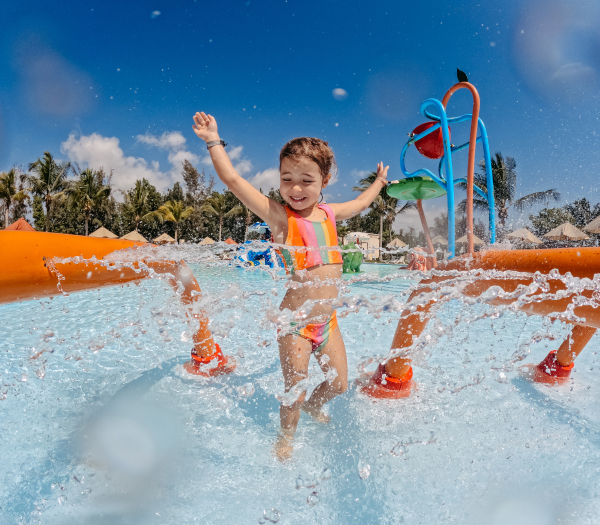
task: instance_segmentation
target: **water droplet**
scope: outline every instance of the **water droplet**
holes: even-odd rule
[[[394,456],[399,457],[400,457],[405,454],[406,450],[406,446],[402,443],[400,442],[394,446],[390,453]]]
[[[66,500],[67,502],[67,497],[65,496],[61,496],[59,497],[58,498],[58,503],[61,505],[65,504]]]
[[[276,523],[280,520],[282,512],[276,509],[273,508],[269,510],[265,510],[263,513],[263,518],[265,521],[261,522],[264,523],[268,521],[272,523]]]
[[[370,474],[370,465],[365,461],[361,459],[358,464],[358,469],[359,477],[364,480],[368,478]]]
[[[530,444],[527,442],[526,444],[525,442],[525,446],[526,448],[530,448]]]
[[[327,480],[331,478],[332,477],[332,473],[330,468],[328,467],[326,467],[321,474],[321,479],[323,480]]]
[[[319,503],[319,496],[317,492],[315,491],[308,496],[307,501],[308,505],[313,506],[314,506]]]
[[[242,358],[246,357],[245,356],[243,349],[241,347],[239,348],[237,353],[238,357]]]
[[[241,397],[250,397],[254,394],[255,390],[255,389],[252,383],[247,383],[238,388],[237,386],[236,390]]]
[[[296,489],[298,490],[304,487],[304,481],[301,475],[296,478]]]

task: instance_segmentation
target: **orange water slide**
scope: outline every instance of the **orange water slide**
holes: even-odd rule
[[[117,239],[106,239],[51,233],[20,231],[0,231],[0,304],[39,299],[75,292],[125,284],[139,281],[149,276],[151,272],[169,276],[168,283],[179,291],[183,303],[189,307],[188,315],[198,321],[198,329],[194,336],[194,355],[204,363],[208,363],[213,355],[218,355],[219,363],[226,362],[208,329],[208,319],[203,312],[194,311],[191,307],[200,296],[201,289],[193,274],[183,261],[136,261],[135,252],[130,257],[133,268],[112,263],[108,265],[88,262],[60,262],[56,260],[78,257],[85,259],[111,260],[110,255],[120,250],[133,249],[145,245],[143,243]],[[114,257],[117,261],[124,258]]]
[[[518,287],[532,284],[536,271],[546,277],[545,286],[528,295],[529,299],[518,309],[529,315],[567,314],[572,307],[572,313],[580,319],[576,322],[568,321],[574,326],[571,334],[560,347],[556,355],[558,361],[568,367],[600,327],[600,308],[595,305],[600,303],[600,247],[588,248],[566,248],[535,250],[514,250],[484,251],[459,257],[439,264],[438,270],[465,272],[476,270],[523,273],[528,275],[511,277],[510,274],[486,275],[475,277],[472,283],[467,284],[460,292],[467,296],[479,297],[494,286],[510,293],[517,291]],[[426,328],[434,300],[418,305],[413,311],[405,309],[398,323],[391,347],[393,352],[411,347]],[[412,377],[411,360],[410,355],[389,359],[385,364],[385,373],[392,378]],[[443,275],[421,281],[419,288],[412,293],[407,302],[414,304],[424,294],[432,292],[434,285],[451,280],[453,276]],[[551,277],[552,270],[557,270],[563,277],[568,273],[577,278],[593,280],[598,274],[598,283],[588,283],[586,289],[575,289],[568,291],[564,280]],[[493,298],[489,296],[482,300],[489,304],[513,304],[517,298]],[[535,298],[543,294],[552,294],[549,298]]]

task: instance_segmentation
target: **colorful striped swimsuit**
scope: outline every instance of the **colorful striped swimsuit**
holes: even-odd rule
[[[291,273],[327,264],[343,264],[341,251],[330,249],[338,245],[335,215],[329,206],[322,204],[317,207],[325,212],[327,217],[321,221],[310,221],[303,218],[293,210],[286,206],[288,225],[288,233],[285,245],[307,249],[281,250],[286,266]],[[336,311],[324,323],[311,323],[302,328],[296,329],[291,333],[309,340],[312,344],[312,352],[319,352],[326,346],[331,335],[338,326]],[[297,322],[291,325],[296,326]]]
[[[322,204],[317,207],[325,212],[327,217],[321,221],[310,221],[303,218],[293,210],[286,206],[288,229],[285,245],[301,248],[290,251],[282,248],[282,253],[287,269],[293,273],[300,270],[308,269],[326,264],[342,264],[343,260],[339,250],[332,250],[331,248],[339,246],[337,238],[337,232],[334,213],[329,206]]]

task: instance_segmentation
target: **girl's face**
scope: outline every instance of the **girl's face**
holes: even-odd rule
[[[319,167],[314,161],[304,157],[294,158],[286,157],[281,161],[280,172],[280,193],[285,202],[289,204],[294,210],[303,210],[312,207],[318,203],[322,189],[326,187],[330,177],[330,173],[324,180],[321,174]]]

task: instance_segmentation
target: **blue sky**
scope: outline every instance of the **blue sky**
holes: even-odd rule
[[[350,199],[358,176],[374,169],[380,159],[390,166],[390,179],[400,178],[398,158],[408,133],[425,119],[417,112],[423,99],[442,96],[456,80],[456,66],[465,71],[482,96],[481,116],[488,130],[491,149],[517,158],[520,194],[555,187],[563,194],[563,202],[584,196],[599,202],[597,175],[600,164],[600,3],[585,1],[420,2],[314,0],[240,1],[59,1],[2,2],[0,9],[0,170],[32,162],[48,149],[58,158],[76,160],[83,166],[114,168],[113,184],[126,189],[138,176],[146,176],[162,190],[178,179],[183,157],[210,171],[204,147],[191,131],[191,115],[199,109],[212,113],[241,173],[263,189],[275,183],[279,148],[292,137],[312,134],[330,142],[337,156],[340,177],[328,191],[330,201]],[[469,94],[460,92],[451,99],[449,114],[456,115],[471,111]],[[411,150],[407,164],[409,169],[433,165]],[[466,153],[455,156],[456,177],[465,175]],[[467,124],[452,130],[454,144],[467,139]],[[444,208],[442,199],[426,203],[430,215]],[[335,98],[334,89],[343,89],[348,96]]]

